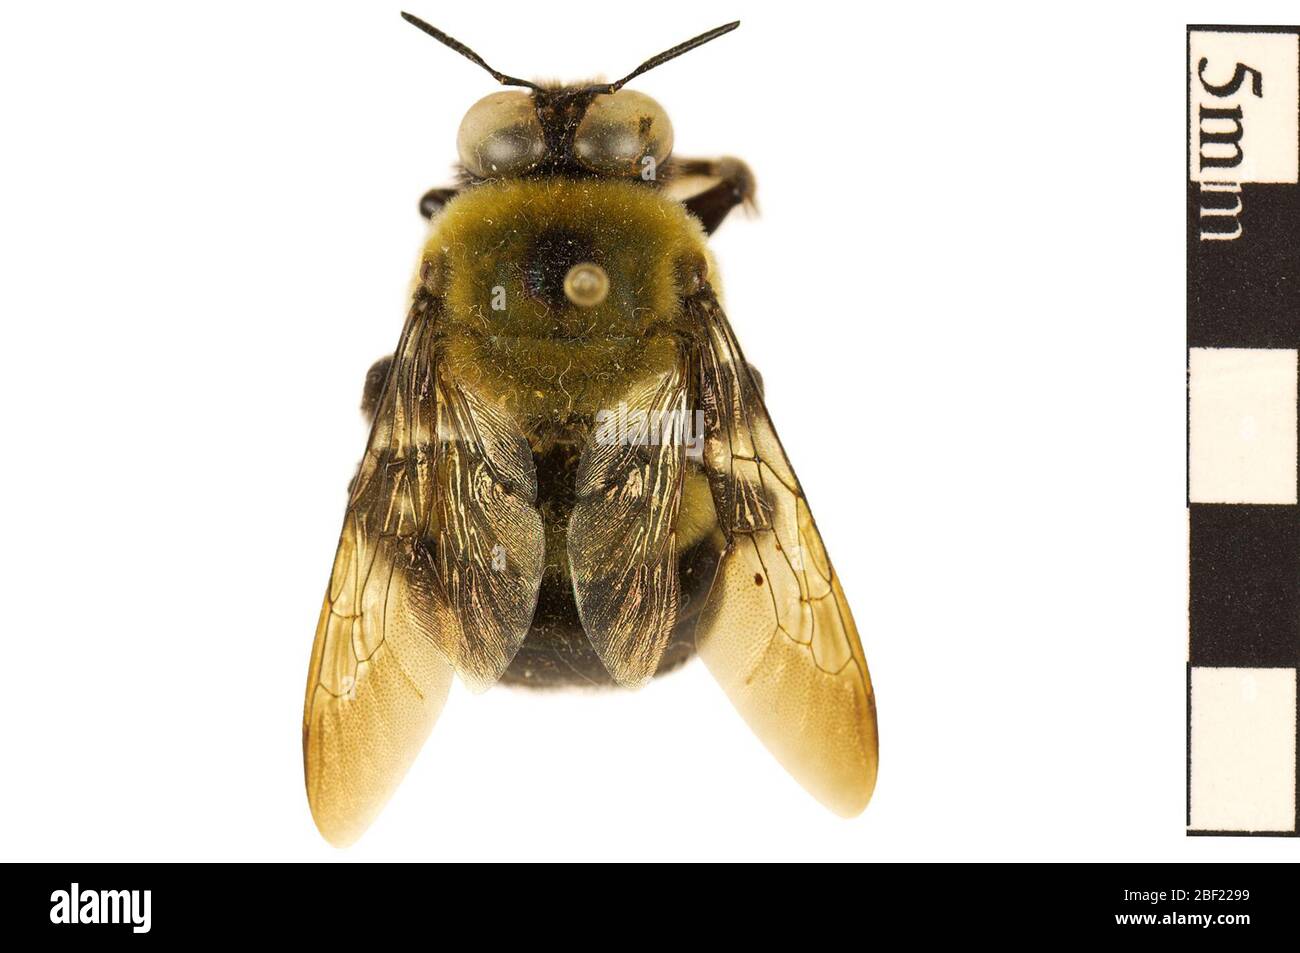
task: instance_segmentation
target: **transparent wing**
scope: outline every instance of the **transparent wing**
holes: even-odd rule
[[[442,373],[438,386],[439,456],[436,467],[436,568],[431,589],[421,590],[434,633],[464,682],[473,690],[482,691],[494,684],[508,667],[531,626],[541,581],[544,558],[544,533],[541,515],[535,505],[538,485],[530,446],[516,420],[481,398],[470,388]]]
[[[396,538],[376,539],[362,528],[362,523],[349,516],[340,541],[332,582],[321,613],[310,668],[303,726],[304,764],[309,805],[318,828],[330,843],[344,847],[357,839],[372,822],[406,772],[429,733],[447,697],[453,670],[415,620],[407,582],[410,551]]]
[[[755,733],[800,783],[828,807],[847,817],[861,812],[871,796],[877,772],[877,736],[874,694],[855,624],[800,487],[764,407],[760,389],[711,290],[706,289],[687,303],[708,339],[701,351],[701,401],[705,423],[704,461],[726,543],[697,628],[698,653]]]
[[[640,385],[596,429],[580,461],[576,482],[576,501],[567,529],[567,547],[575,598],[584,630],[612,677],[623,686],[638,686],[649,680],[657,670],[677,619],[679,588],[675,526],[680,503],[686,447],[682,431],[687,422],[687,392],[684,356],[680,355],[676,366]]]
[[[323,836],[340,847],[353,841],[368,827],[408,769],[445,702],[455,668],[473,682],[506,668],[528,626],[540,577],[540,516],[529,526],[531,456],[524,467],[518,446],[503,438],[503,426],[460,388],[439,380],[433,331],[440,302],[421,290],[416,297],[381,396],[367,449],[355,478],[312,653],[304,711],[304,765],[310,809]],[[496,570],[481,561],[480,552],[513,545],[517,534],[534,532],[530,546],[515,546],[513,569]],[[508,490],[496,478],[504,473],[513,480]],[[518,594],[521,607],[511,603],[506,591]],[[503,534],[493,534],[497,524],[508,524]]]

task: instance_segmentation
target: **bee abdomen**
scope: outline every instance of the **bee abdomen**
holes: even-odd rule
[[[587,636],[577,610],[567,558],[566,529],[574,505],[577,468],[580,458],[581,441],[555,441],[535,457],[538,482],[538,500],[546,536],[546,563],[532,625],[520,649],[502,678],[503,683],[543,688],[616,686]],[[722,546],[705,481],[701,500],[698,493],[686,493],[677,526],[683,549],[678,564],[681,601],[677,620],[656,674],[661,675],[683,665],[695,652],[694,631],[698,612],[704,603]]]

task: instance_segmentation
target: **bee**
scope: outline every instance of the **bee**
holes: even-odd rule
[[[347,845],[365,831],[407,771],[445,703],[454,674],[475,692],[499,683],[540,688],[599,685],[634,688],[698,655],[765,746],[812,795],[844,817],[862,812],[875,788],[878,743],[873,688],[852,615],[801,488],[765,409],[761,375],[746,362],[723,307],[707,238],[735,207],[753,203],[754,178],[743,161],[675,158],[672,126],[662,106],[627,82],[739,26],[728,23],[654,56],[618,81],[544,86],[495,71],[474,50],[405,12],[403,18],[484,69],[505,87],[471,106],[458,130],[459,182],[424,195],[419,207],[430,223],[397,349],[368,373],[362,404],[372,431],[355,477],[310,660],[303,725],[306,788],[315,823],[331,844]]]

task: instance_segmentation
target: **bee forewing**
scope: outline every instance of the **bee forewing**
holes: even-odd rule
[[[309,803],[319,831],[335,846],[347,846],[363,833],[391,795],[425,741],[447,698],[453,669],[414,622],[404,573],[393,568],[391,543],[384,542],[375,550],[360,537],[350,516],[336,559],[336,581],[322,608],[310,669],[304,720],[304,763]],[[373,649],[363,648],[369,640],[378,642]]]
[[[454,669],[475,689],[491,684],[509,664],[529,627],[541,577],[542,548],[540,518],[533,504],[537,486],[525,440],[469,392],[439,374],[433,331],[441,301],[418,290],[378,406],[368,446],[354,483],[312,654],[304,712],[304,763],[308,796],[318,828],[335,845],[349,844],[365,830],[396,787],[425,740],[446,698]]]
[[[820,801],[841,815],[852,816],[866,808],[876,781],[878,748],[875,706],[871,681],[854,621],[799,485],[764,407],[757,383],[713,294],[706,289],[689,305],[707,332],[701,383],[706,433],[704,455],[714,492],[716,511],[727,542],[697,628],[698,653],[752,729],[789,772]]]

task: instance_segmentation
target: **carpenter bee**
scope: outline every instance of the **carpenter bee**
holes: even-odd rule
[[[574,685],[638,686],[698,654],[759,738],[806,789],[842,816],[856,815],[868,804],[878,769],[873,688],[854,622],[805,498],[764,407],[762,378],[745,360],[719,298],[717,271],[705,241],[733,208],[753,201],[755,181],[743,161],[674,158],[672,125],[659,103],[624,85],[647,71],[736,28],[731,22],[658,54],[618,81],[545,86],[500,73],[464,44],[405,12],[403,18],[484,69],[505,87],[472,105],[458,129],[459,183],[424,195],[420,207],[430,224],[397,350],[370,369],[361,405],[373,428],[354,481],[310,660],[303,728],[306,787],[314,819],[327,840],[343,846],[362,834],[401,780],[440,713],[454,673],[475,692],[497,683],[547,688]]]

